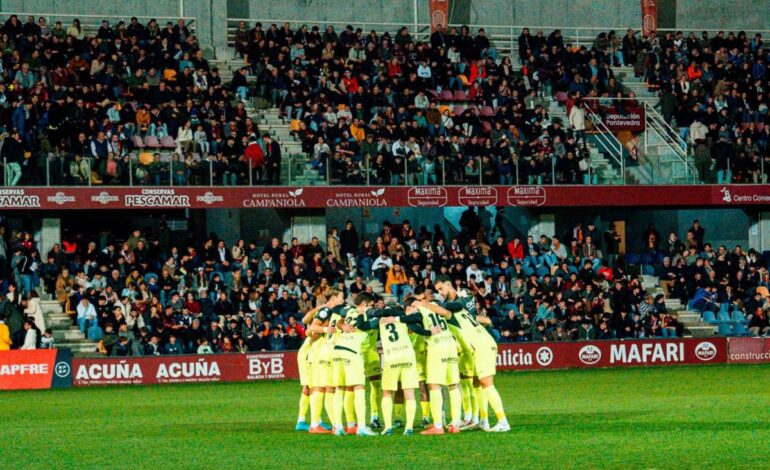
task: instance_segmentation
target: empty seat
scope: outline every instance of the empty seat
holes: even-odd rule
[[[160,148],[161,146],[160,142],[158,141],[157,137],[149,135],[145,137],[144,142],[145,146],[151,148]]]
[[[176,148],[176,144],[174,140],[171,136],[164,136],[161,140],[161,146],[165,148]]]
[[[451,90],[443,90],[439,98],[443,101],[450,101],[448,102],[454,101],[454,96]]]
[[[135,148],[140,149],[142,149],[146,146],[139,135],[133,135],[132,138],[132,142]]]
[[[467,96],[464,90],[455,90],[454,93],[454,100],[457,101],[465,101],[467,100]]]
[[[715,312],[709,311],[708,310],[702,312],[701,320],[705,323],[712,324],[718,324],[719,322],[716,317],[714,313]]]
[[[482,106],[479,113],[481,117],[494,117],[495,113],[494,109],[490,106]]]

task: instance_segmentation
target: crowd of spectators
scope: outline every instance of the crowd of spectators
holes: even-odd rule
[[[279,350],[298,348],[306,333],[300,319],[332,286],[350,295],[366,290],[376,296],[381,305],[402,300],[421,284],[429,287],[436,275],[448,274],[456,285],[473,290],[480,312],[493,321],[492,333],[499,342],[591,339],[681,337],[686,329],[666,306],[665,298],[677,298],[699,311],[738,313],[753,334],[767,334],[770,305],[767,260],[753,250],[714,248],[704,240],[705,231],[697,220],[682,241],[674,233],[663,239],[652,224],[643,234],[644,252],[619,257],[621,237],[612,225],[603,231],[590,222],[573,226],[565,234],[528,236],[520,233],[506,233],[499,219],[493,224],[470,208],[461,217],[462,232],[456,237],[446,237],[440,226],[415,228],[407,221],[383,224],[381,233],[370,239],[360,237],[351,221],[342,230],[332,229],[326,240],[293,240],[286,244],[274,237],[265,247],[242,240],[227,242],[212,234],[204,239],[172,244],[170,231],[164,224],[151,240],[138,229],[122,240],[106,235],[93,239],[68,235],[42,258],[28,233],[3,234],[0,250],[0,291],[4,296],[0,308],[14,346],[49,344],[38,296],[41,287],[61,304],[88,337],[97,342],[105,354],[122,355]],[[631,262],[644,273],[659,275],[664,294],[646,293],[639,276],[629,274],[625,266]]]
[[[617,97],[632,98],[610,104],[617,107],[635,106],[633,93],[625,94],[611,67],[629,65],[660,95],[659,110],[685,141],[691,141],[702,181],[765,183],[768,137],[766,92],[768,76],[762,37],[743,34],[689,35],[668,33],[647,39],[636,31],[600,33],[591,45],[573,45],[557,30],[549,32],[522,30],[514,57],[500,55],[482,27],[474,32],[467,26],[436,31],[424,39],[413,38],[406,27],[395,32],[312,26],[240,24],[235,32],[235,52],[246,63],[227,83],[209,63],[194,34],[182,20],[161,25],[156,20],[104,23],[95,31],[86,31],[75,18],[70,26],[48,23],[45,17],[22,19],[13,14],[0,28],[0,126],[4,184],[228,184],[281,183],[281,147],[263,135],[244,107],[244,101],[280,108],[316,169],[336,182],[351,184],[433,184],[475,182],[508,184],[589,183],[591,161],[585,149],[585,132],[591,125],[582,103]],[[568,123],[550,117],[548,103],[553,96],[567,104]],[[642,158],[631,150],[629,165]]]
[[[0,28],[0,127],[4,185],[129,184],[145,185],[192,184],[244,184],[249,181],[277,183],[278,174],[270,169],[280,168],[280,148],[262,136],[240,98],[205,57],[194,34],[182,20],[161,25],[154,19],[144,24],[135,18],[113,24],[103,21],[97,31],[85,31],[76,18],[70,27],[58,23],[48,24],[46,18],[28,17],[25,22],[13,15]],[[261,148],[247,151],[252,143]]]
[[[653,41],[637,41],[630,59],[634,60],[637,75],[644,77],[649,89],[658,93],[659,99],[657,106],[665,120],[678,130],[681,142],[694,148],[695,165],[701,181],[722,183],[765,184],[770,170],[770,133],[768,113],[768,74],[766,50],[761,33],[752,37],[744,32],[726,34],[720,31],[715,35],[677,32],[664,34]],[[635,42],[624,37],[623,44]]]

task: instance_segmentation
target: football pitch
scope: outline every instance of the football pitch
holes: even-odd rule
[[[513,431],[498,435],[476,431],[444,436],[337,437],[294,432],[299,388],[297,381],[90,388],[60,391],[0,392],[0,468],[288,468],[292,469],[423,468],[439,464],[442,468],[623,468],[740,467],[767,468],[770,437],[770,364],[510,373],[498,373],[497,381]]]

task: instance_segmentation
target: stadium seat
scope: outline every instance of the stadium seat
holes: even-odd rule
[[[716,317],[713,311],[703,311],[702,314],[701,319],[704,323],[713,324],[718,324],[719,322]]]
[[[165,136],[160,140],[161,145],[163,148],[172,149],[176,148],[176,144],[174,140],[171,136]]]
[[[150,148],[160,148],[161,146],[160,142],[158,141],[157,137],[149,135],[145,137],[144,141],[145,147]]]
[[[453,114],[456,116],[461,116],[465,111],[465,107],[462,105],[455,105],[453,109]]]
[[[145,145],[142,139],[139,135],[133,135],[132,138],[132,142],[135,148],[140,149],[146,148],[145,147]]]
[[[451,102],[454,101],[454,96],[451,90],[445,90],[447,89],[443,90],[439,98],[443,101]]]
[[[490,106],[482,106],[479,113],[481,117],[494,117],[495,113],[494,109]]]
[[[453,96],[455,101],[461,101],[459,102],[467,101],[467,96],[464,90],[455,90]]]

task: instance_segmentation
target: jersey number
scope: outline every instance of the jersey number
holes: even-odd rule
[[[476,320],[471,317],[468,313],[462,313],[462,315],[467,321],[471,323],[473,327],[477,327],[479,325]]]
[[[443,330],[447,330],[447,324],[446,320],[442,317],[439,316],[434,313],[431,313],[428,315],[431,320],[433,326],[435,327],[439,327]]]
[[[387,338],[389,342],[397,342],[399,338],[399,335],[396,329],[396,325],[394,324],[386,324],[385,326],[388,331],[389,335]]]
[[[330,325],[333,330],[336,326],[336,325],[337,319],[330,321]],[[327,334],[327,338],[329,339],[333,338],[333,332],[332,334],[331,332]]]

